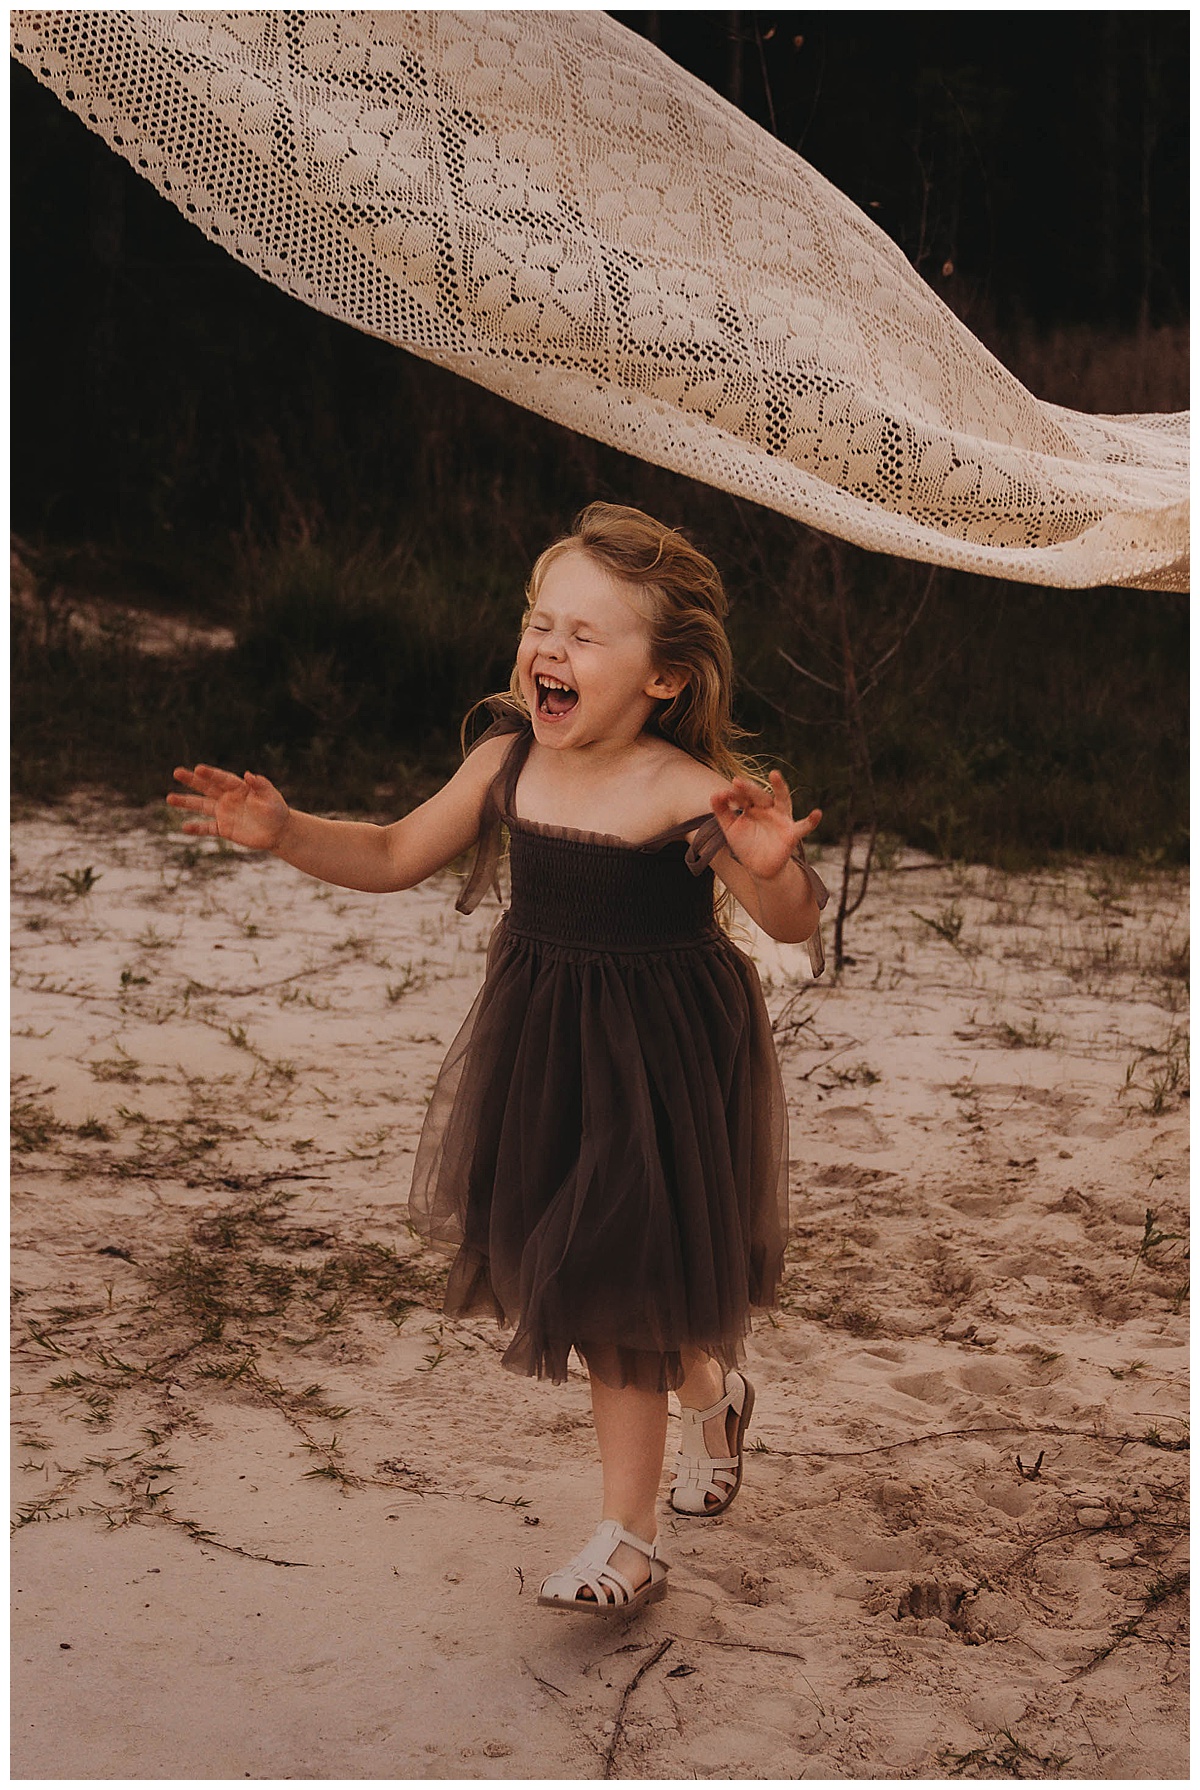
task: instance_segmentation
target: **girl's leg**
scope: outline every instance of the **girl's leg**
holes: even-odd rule
[[[666,1434],[667,1399],[665,1393],[647,1392],[634,1387],[612,1388],[592,1374],[590,1378],[593,1418],[601,1456],[603,1480],[602,1520],[612,1520],[651,1543],[657,1536],[656,1507],[662,1471]],[[612,1557],[612,1564],[627,1577],[636,1589],[649,1575],[649,1562],[637,1551],[622,1543]]]

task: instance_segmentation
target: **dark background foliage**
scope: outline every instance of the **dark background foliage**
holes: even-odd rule
[[[524,576],[535,553],[594,495],[637,503],[685,526],[720,562],[731,588],[741,719],[840,822],[846,818],[847,756],[840,698],[789,669],[777,648],[837,683],[827,546],[799,525],[594,444],[285,298],[209,243],[20,67],[12,85],[12,516],[34,595],[18,612],[13,689],[17,787],[44,798],[94,779],[149,801],[170,763],[200,756],[261,764],[303,801],[392,810],[444,775],[453,762],[458,718],[479,693],[506,684]],[[1187,403],[1187,15],[1182,13],[660,13],[615,14],[798,149],[897,241],[930,284],[1037,394],[1086,410],[1180,409]],[[885,826],[930,848],[1017,862],[1052,851],[1101,850],[1178,857],[1184,849],[1186,600],[1117,590],[1060,593],[940,571],[867,715]],[[839,548],[857,655],[866,663],[910,620],[932,575],[908,563]],[[233,651],[171,662],[145,660],[116,614],[85,638],[70,618],[89,598],[198,613],[233,627]]]

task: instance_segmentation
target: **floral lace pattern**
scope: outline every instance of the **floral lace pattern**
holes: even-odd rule
[[[12,13],[13,53],[202,231],[265,278],[320,310],[460,373],[537,412],[630,453],[741,495],[873,550],[1048,585],[1187,589],[1188,457],[1186,416],[1087,417],[1037,400],[985,350],[863,213],[783,144],[603,12],[486,10],[166,12],[77,9]]]

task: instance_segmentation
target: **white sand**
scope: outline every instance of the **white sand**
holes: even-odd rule
[[[191,849],[163,823],[81,801],[15,825],[15,1016],[19,1154],[14,1182],[16,1465],[14,1775],[32,1778],[578,1778],[644,1778],[1179,1777],[1187,1773],[1185,1599],[1167,1589],[1184,1566],[1187,1453],[1129,1438],[1186,1436],[1186,1245],[1163,1241],[1138,1260],[1147,1207],[1167,1234],[1185,1231],[1184,879],[1163,873],[1122,881],[1096,866],[1026,878],[924,867],[910,854],[878,881],[848,937],[854,961],[840,983],[806,984],[802,949],[760,943],[768,1002],[798,1023],[780,1033],[792,1111],[793,1239],[785,1310],[756,1328],[749,1367],[760,1391],[742,1496],[723,1519],[664,1519],[671,1594],[632,1624],[556,1615],[535,1606],[537,1582],[591,1533],[599,1485],[582,1376],[557,1389],[503,1373],[495,1331],[437,1316],[437,1269],[406,1231],[404,1201],[425,1095],[477,987],[494,908],[460,919],[450,876],[399,898],[325,890],[278,863]],[[242,1308],[210,1336],[161,1280],[170,1264],[196,1287],[238,1273]],[[397,1322],[347,1281],[393,1247],[414,1304]],[[212,1217],[285,1194],[223,1249]],[[91,866],[99,880],[77,897],[61,875]],[[305,1476],[333,1462],[352,1483]]]

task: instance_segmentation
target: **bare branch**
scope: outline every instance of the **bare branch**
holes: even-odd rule
[[[805,668],[794,659],[781,647],[777,647],[775,652],[794,670],[823,688],[837,694],[839,689],[834,684],[818,676]]]

